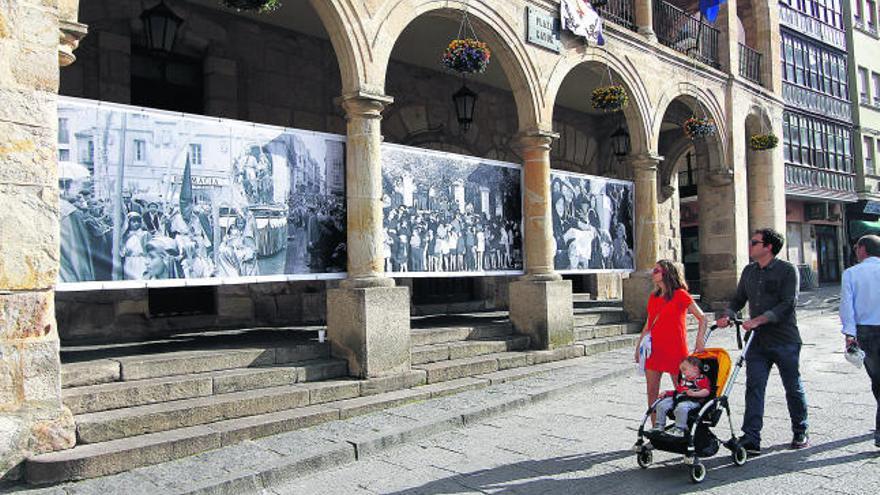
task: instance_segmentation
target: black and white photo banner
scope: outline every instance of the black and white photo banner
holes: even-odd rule
[[[555,269],[561,273],[629,272],[634,270],[633,219],[633,182],[553,170],[551,174],[551,188],[553,232],[556,247],[554,261]]]
[[[58,150],[61,222],[61,256],[58,290],[80,290],[340,278],[345,270],[345,137],[340,136],[63,97],[58,100]]]
[[[389,144],[382,147],[383,201],[385,270],[394,276],[415,277],[432,277],[521,274],[523,267],[521,175],[520,165],[454,154]]]

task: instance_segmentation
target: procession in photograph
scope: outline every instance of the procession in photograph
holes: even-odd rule
[[[240,279],[245,277],[288,276],[341,272],[345,270],[344,140],[340,137],[191,116],[185,118],[118,105],[100,105],[72,99],[61,99],[59,106],[59,175],[61,222],[61,262],[59,283],[71,283],[183,279]]]
[[[481,274],[522,270],[522,238],[521,171],[516,165],[394,145],[383,145],[383,206],[385,235],[384,254],[386,271],[414,275],[421,273]]]
[[[633,186],[631,182],[571,173],[554,171],[551,175],[551,188],[553,231],[556,247],[554,263],[556,270],[563,272],[583,272],[634,269],[633,248]]]

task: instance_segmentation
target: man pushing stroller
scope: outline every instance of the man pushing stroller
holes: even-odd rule
[[[657,418],[653,430],[659,432],[664,430],[668,412],[674,408],[675,427],[667,433],[675,437],[684,437],[687,428],[688,416],[691,410],[701,407],[703,400],[709,396],[711,391],[710,379],[701,372],[702,364],[700,358],[689,356],[680,362],[680,372],[676,386],[677,389],[664,392],[664,397],[656,406]]]

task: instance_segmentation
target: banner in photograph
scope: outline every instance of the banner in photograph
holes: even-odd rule
[[[634,270],[633,221],[633,182],[559,171],[551,171],[551,187],[553,230],[556,247],[554,263],[556,270],[562,273],[587,273],[627,271]]]
[[[345,266],[344,136],[332,135],[62,97],[58,102],[61,236],[60,290],[67,290],[293,280],[297,279],[340,278]]]
[[[520,274],[523,266],[522,231],[521,171],[518,165],[434,151],[387,144],[382,148],[383,206],[385,234],[384,254],[386,271],[398,276],[425,277],[507,274]]]

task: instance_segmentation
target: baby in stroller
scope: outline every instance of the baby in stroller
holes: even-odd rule
[[[687,429],[688,417],[690,411],[701,407],[711,392],[711,384],[709,378],[704,375],[701,370],[703,362],[695,356],[690,356],[681,361],[679,368],[680,372],[675,390],[665,391],[661,400],[657,403],[656,408],[657,419],[653,429],[657,433],[665,430],[666,419],[669,411],[674,409],[675,427],[666,433],[675,437],[684,437]]]

